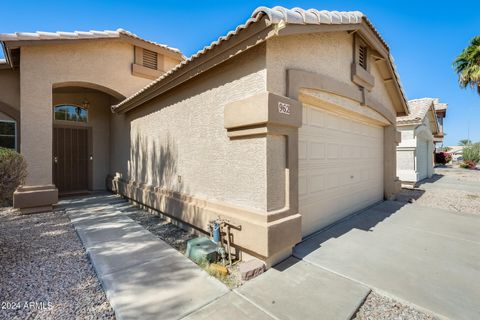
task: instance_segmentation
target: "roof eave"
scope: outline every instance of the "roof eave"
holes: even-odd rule
[[[410,113],[405,95],[401,86],[399,78],[394,64],[390,55],[390,51],[388,46],[370,21],[364,15],[359,22],[333,24],[301,24],[284,22],[272,23],[265,14],[259,13],[254,17],[262,19],[249,24],[242,25],[243,30],[248,30],[252,25],[256,24],[260,21],[264,21],[263,29],[271,28],[272,32],[260,39],[255,44],[265,41],[268,37],[290,34],[297,32],[306,33],[306,30],[321,30],[325,31],[330,29],[336,31],[359,31],[366,39],[381,55],[383,60],[387,62],[389,77],[388,79],[384,79],[385,83],[392,81],[394,83],[393,88],[393,92],[395,92],[400,103],[394,103],[397,115]],[[117,105],[112,106],[112,111],[117,113],[126,112],[155,97],[172,88],[168,88],[170,81],[159,86],[158,84],[165,81],[166,78],[171,77],[173,73],[167,73],[166,75],[156,80],[149,86],[143,89],[132,96],[121,102]],[[186,64],[188,70],[175,77],[176,78],[183,76],[189,70],[195,70],[200,63],[194,58],[190,63]],[[237,30],[230,33],[225,37],[227,40],[238,37]],[[225,46],[225,41],[221,40],[216,46],[211,45],[215,50],[221,45]],[[211,49],[199,56],[202,57],[212,55]],[[176,74],[178,70],[174,69],[173,74]],[[206,70],[195,73],[197,75]],[[182,64],[179,69],[182,69]],[[231,56],[225,59],[229,59]]]
[[[242,30],[227,41],[222,41],[191,62],[186,64],[180,64],[177,68],[154,81],[142,91],[111,107],[112,112],[117,113],[125,113],[150,100],[184,82],[245,51],[246,50],[263,42],[267,39],[275,35],[273,31],[276,25],[267,23],[264,17],[257,21],[253,22],[251,26]],[[232,41],[233,37],[235,41]]]
[[[131,44],[146,47],[151,50],[158,52],[176,59],[182,60],[186,58],[178,49],[170,48],[168,46],[146,40],[127,31],[120,29],[119,30],[110,32],[105,31],[106,35],[97,35],[85,36],[79,32],[74,32],[80,34],[76,37],[69,36],[61,37],[62,36],[55,37],[37,38],[33,37],[22,39],[13,39],[15,38],[4,39],[0,41],[4,44],[4,51],[8,51],[6,47],[12,47],[16,48],[29,45],[37,45],[61,43],[80,41],[84,42],[87,41],[94,41],[117,40],[125,41]]]

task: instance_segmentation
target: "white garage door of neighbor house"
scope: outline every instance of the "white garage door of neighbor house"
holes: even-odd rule
[[[357,121],[334,114],[312,106],[304,106],[303,113],[303,124],[299,131],[299,210],[302,217],[302,235],[306,236],[352,213],[383,199],[384,190],[383,185],[383,128]]]
[[[418,138],[417,145],[416,154],[417,152],[417,167],[418,181],[422,180],[426,178],[428,174],[428,141],[424,139]]]

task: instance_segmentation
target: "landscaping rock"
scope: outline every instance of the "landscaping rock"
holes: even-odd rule
[[[389,298],[386,297],[372,291],[357,312],[353,320],[388,320],[392,319],[419,320],[432,320],[437,318],[432,315],[427,314],[416,309]]]
[[[239,269],[241,276],[242,280],[247,281],[256,277],[261,274],[265,271],[265,265],[262,261],[255,259],[253,259],[248,261],[240,263],[239,265]]]
[[[0,311],[0,319],[115,319],[114,313],[90,263],[80,241],[65,214],[58,212],[52,212],[27,215],[15,215],[12,211],[0,208],[0,298],[5,308]]]

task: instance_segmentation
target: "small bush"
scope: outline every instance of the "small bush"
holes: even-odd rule
[[[452,161],[452,154],[450,153],[444,152],[445,158],[446,163],[448,163]]]
[[[452,157],[450,153],[444,152],[437,152],[439,153],[435,153],[435,163],[438,164],[444,164],[442,165],[449,163],[452,159]]]
[[[463,158],[465,162],[467,161],[471,161],[477,163],[479,163],[480,161],[480,144],[478,143],[471,145],[464,148],[463,151]]]
[[[467,169],[476,169],[476,167],[477,163],[473,161],[469,160],[465,160],[464,162],[460,163],[460,167]]]
[[[18,186],[24,183],[24,181],[27,175],[27,165],[22,155],[18,153],[14,150],[5,148],[0,148],[0,206],[12,204],[13,193]]]

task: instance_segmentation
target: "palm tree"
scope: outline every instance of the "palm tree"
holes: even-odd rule
[[[467,139],[463,139],[459,141],[459,145],[462,146],[467,146],[472,144],[471,140]]]
[[[456,72],[459,76],[459,81],[460,87],[465,88],[469,85],[472,89],[476,89],[480,96],[480,36],[475,36],[471,41],[470,45],[466,48],[463,51],[455,60],[453,63]]]

